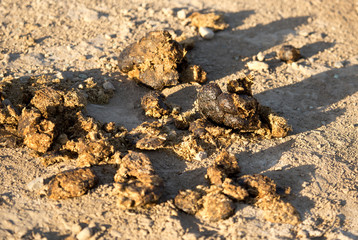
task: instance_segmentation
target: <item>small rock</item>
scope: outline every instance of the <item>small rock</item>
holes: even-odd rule
[[[292,68],[296,70],[300,69],[299,68],[299,66],[296,62],[292,62],[291,65]]]
[[[206,158],[207,158],[207,153],[205,151],[201,151],[197,153],[195,157],[196,160],[200,161]]]
[[[162,11],[166,16],[173,16],[173,10],[170,8],[163,8]]]
[[[339,78],[339,75],[338,74],[334,74],[334,78],[337,79]]]
[[[256,61],[250,61],[252,62],[248,62],[247,65],[250,71],[251,70],[260,71],[264,70],[268,70],[269,66],[267,63]]]
[[[82,228],[79,224],[74,224],[73,226],[72,224],[71,230],[74,235],[79,234],[81,232]]]
[[[8,63],[10,60],[10,55],[9,54],[5,54],[4,56],[3,54],[3,60],[1,60],[5,63]]]
[[[79,240],[85,240],[89,239],[92,235],[93,233],[91,229],[87,227],[85,228],[80,232],[76,235],[76,238]]]
[[[186,11],[183,9],[177,12],[177,17],[182,20],[186,19]]]
[[[79,74],[79,78],[85,79],[89,77],[85,74]]]
[[[57,78],[60,79],[64,79],[65,78],[62,72],[58,72],[56,75]]]
[[[122,234],[118,231],[116,230],[112,230],[111,229],[110,234],[112,237],[121,239],[122,238]]]
[[[27,188],[31,191],[37,191],[41,189],[43,187],[44,183],[44,179],[42,177],[38,177],[36,178],[27,184]]]
[[[212,39],[214,36],[215,35],[212,29],[205,27],[199,27],[199,34],[200,34],[202,38],[207,39]]]
[[[334,63],[334,67],[336,68],[340,68],[344,67],[343,63],[339,61],[338,61]]]
[[[257,60],[261,62],[264,61],[265,57],[265,55],[261,52],[259,52],[256,57],[257,57]]]
[[[309,34],[310,33],[304,30],[300,30],[302,31],[299,31],[299,35],[305,37],[307,37]]]
[[[103,88],[106,90],[115,90],[115,88],[111,82],[107,81],[106,80],[103,84]]]

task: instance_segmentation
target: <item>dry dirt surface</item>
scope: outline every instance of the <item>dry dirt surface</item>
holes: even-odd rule
[[[237,79],[249,74],[253,77],[252,94],[258,101],[286,119],[293,131],[283,138],[249,140],[245,138],[234,140],[225,150],[236,157],[242,176],[260,174],[272,179],[277,192],[273,195],[292,205],[300,216],[298,224],[273,223],[267,220],[265,209],[248,201],[230,203],[230,211],[224,220],[208,221],[186,213],[175,206],[174,199],[180,191],[193,190],[202,185],[208,188],[207,169],[213,165],[218,152],[209,155],[203,154],[189,162],[164,149],[144,152],[150,161],[150,171],[161,179],[159,199],[149,206],[126,209],[119,207],[114,177],[121,164],[121,156],[117,155],[118,161],[92,166],[89,181],[83,174],[81,179],[69,174],[78,169],[75,158],[44,166],[38,155],[26,147],[15,147],[16,140],[8,142],[9,133],[1,129],[0,147],[0,239],[261,239],[358,239],[358,110],[358,2],[353,0],[254,0],[248,1],[180,0],[176,1],[116,0],[60,0],[0,0],[0,82],[10,78],[20,83],[28,81],[32,77],[42,76],[73,84],[72,88],[82,90],[91,85],[95,90],[86,92],[88,103],[86,107],[87,115],[103,123],[114,122],[130,131],[146,121],[154,121],[141,109],[141,99],[151,89],[130,79],[119,71],[118,60],[122,50],[154,30],[168,30],[173,40],[183,41],[187,61],[202,68],[206,73],[207,81],[204,85],[214,82],[223,90],[228,80]],[[202,84],[182,82],[174,86],[165,88],[160,92],[172,106],[180,106],[183,111],[191,110]],[[193,12],[209,13],[214,12],[223,16],[222,30],[212,31],[205,29],[206,39],[200,36],[196,27],[189,24]],[[76,191],[63,194],[79,197],[58,200],[49,198],[46,187],[61,172],[66,172]],[[275,53],[285,45],[291,45],[300,50],[301,58],[295,62],[281,62]],[[128,191],[138,191],[130,188],[131,176],[122,176],[128,183]],[[93,173],[97,179],[97,185],[88,184]],[[2,109],[10,109],[8,102],[2,100]],[[57,182],[59,189],[71,191],[60,185],[67,181]],[[205,209],[216,208],[205,201]],[[110,96],[104,95],[104,90],[112,91]],[[136,176],[141,176],[139,169]],[[222,199],[229,199],[221,194]]]

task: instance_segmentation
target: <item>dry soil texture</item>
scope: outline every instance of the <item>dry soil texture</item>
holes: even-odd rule
[[[294,131],[285,138],[251,142],[237,141],[228,148],[229,152],[236,155],[242,174],[262,174],[271,178],[282,188],[291,187],[292,191],[285,200],[297,208],[302,220],[298,225],[270,223],[264,219],[263,211],[251,205],[237,203],[234,216],[215,223],[199,220],[176,209],[172,201],[179,191],[207,183],[204,177],[206,170],[214,161],[214,156],[198,161],[187,162],[166,151],[147,152],[156,172],[164,180],[164,191],[159,204],[147,209],[123,210],[117,207],[117,196],[112,196],[116,166],[97,166],[92,169],[100,177],[98,185],[83,196],[66,200],[52,200],[37,194],[40,181],[30,182],[39,177],[46,180],[59,172],[76,168],[75,162],[67,162],[45,167],[25,148],[0,148],[0,239],[62,239],[76,235],[80,238],[86,235],[96,239],[302,239],[358,239],[358,141],[358,30],[358,2],[353,0],[249,0],[148,1],[144,0],[62,0],[0,0],[0,78],[12,75],[21,81],[31,76],[48,74],[83,82],[88,78],[112,82],[116,89],[114,96],[107,105],[87,105],[88,114],[103,122],[114,121],[131,129],[148,119],[141,110],[140,99],[150,90],[128,79],[117,71],[117,59],[122,49],[138,40],[151,30],[168,30],[174,39],[185,35],[197,39],[194,49],[188,52],[187,57],[192,64],[198,64],[207,72],[208,82],[217,82],[221,88],[226,81],[250,73],[254,76],[253,95],[262,103],[286,118]],[[212,40],[201,40],[196,29],[185,20],[194,11],[213,11],[223,14],[229,28],[216,32]],[[170,103],[181,105],[184,111],[190,109],[195,99],[199,85],[186,83],[162,90]],[[303,57],[296,63],[281,62],[276,57],[276,51],[288,43],[300,49]],[[251,61],[263,59],[264,65]]]

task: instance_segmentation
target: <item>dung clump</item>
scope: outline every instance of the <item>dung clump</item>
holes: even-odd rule
[[[199,67],[188,64],[185,56],[186,52],[181,45],[173,39],[168,31],[153,31],[148,34],[137,42],[132,44],[123,50],[120,55],[118,61],[119,69],[130,77],[143,84],[156,90],[160,90],[166,87],[177,85],[181,81],[180,76],[180,72],[183,72],[183,81],[194,81],[203,82],[206,77],[206,73]]]
[[[189,214],[195,215],[197,217],[209,221],[218,221],[229,217],[233,215],[235,208],[233,201],[225,195],[221,193],[221,189],[214,186],[210,187],[210,188],[199,185],[195,190],[190,190],[180,191],[174,200],[174,203],[177,208]]]
[[[276,185],[272,179],[262,175],[256,174],[254,175],[245,175],[241,177],[238,181],[246,188],[250,195],[250,201],[255,205],[264,211],[264,216],[266,220],[273,222],[281,223],[285,223],[295,225],[300,222],[300,217],[296,209],[289,203],[283,201],[280,196],[276,191]]]
[[[1,127],[10,132],[9,137],[15,136],[22,140],[22,143],[32,150],[41,157],[44,164],[48,165],[68,159],[77,159],[78,166],[89,166],[109,161],[116,151],[122,151],[126,149],[126,143],[124,139],[127,130],[112,123],[106,124],[99,123],[92,118],[84,115],[83,110],[87,103],[88,96],[81,90],[71,88],[73,82],[62,82],[58,79],[52,79],[51,76],[38,76],[25,80],[5,79],[0,83],[1,97],[0,113]]]
[[[284,45],[278,50],[277,55],[279,59],[285,62],[290,63],[294,62],[300,59],[301,57],[300,50],[291,45]]]
[[[235,156],[230,154],[226,151],[223,151],[216,157],[215,162],[212,166],[207,169],[207,174],[206,176],[209,180],[211,184],[217,185],[219,186],[223,184],[225,179],[234,175],[238,174],[240,170]]]
[[[267,107],[262,106],[252,95],[251,87],[252,83],[252,78],[249,76],[244,78],[229,81],[227,85],[227,92],[223,92],[216,83],[211,83],[204,86],[201,89],[198,93],[198,98],[197,102],[199,111],[204,117],[219,125],[231,128],[240,132],[251,132],[268,137],[285,137],[291,129],[287,124],[287,121],[283,118],[276,115]]]
[[[97,181],[97,178],[93,172],[88,168],[82,168],[84,169],[79,169],[63,172],[58,174],[49,182],[48,187],[48,197],[55,200],[64,199],[81,196],[85,194],[90,189],[94,187]]]
[[[149,159],[145,154],[137,152],[129,151],[129,153],[123,158],[117,161],[120,165],[114,178],[115,183],[114,195],[118,195],[118,206],[125,209],[130,208],[150,206],[158,201],[162,193],[163,181],[155,172],[153,167]]]
[[[159,92],[155,91],[151,91],[143,96],[141,100],[141,104],[142,108],[144,111],[145,115],[150,117],[159,118],[163,116],[168,115],[171,113],[171,107],[166,103],[164,95]]]
[[[226,29],[229,25],[225,22],[222,15],[217,14],[213,13],[209,13],[203,14],[198,12],[194,12],[189,18],[191,21],[191,25],[192,25],[198,28],[203,27],[205,27],[213,29],[214,31]]]

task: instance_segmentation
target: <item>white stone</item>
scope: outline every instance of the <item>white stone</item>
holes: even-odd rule
[[[177,12],[177,17],[182,20],[186,19],[186,11],[183,9]]]
[[[261,52],[259,52],[256,57],[257,57],[257,60],[261,62],[264,61],[265,57],[265,55]]]
[[[257,61],[250,61],[252,62],[248,62],[247,65],[249,69],[249,70],[260,71],[264,70],[268,70],[269,66],[268,64],[263,62]]]
[[[334,65],[335,68],[340,68],[344,67],[343,63],[339,61],[337,62],[335,62]]]
[[[72,224],[71,230],[74,235],[75,235],[81,232],[82,228],[79,224],[74,224],[73,226]]]
[[[41,189],[43,187],[44,183],[44,179],[42,177],[38,177],[36,178],[27,184],[27,188],[31,191],[37,191]]]
[[[199,34],[200,34],[202,38],[207,39],[212,39],[214,36],[215,35],[212,29],[205,27],[199,27]]]
[[[65,78],[62,72],[58,72],[56,75],[57,78],[60,79],[64,79]]]
[[[205,151],[201,151],[197,153],[195,157],[196,160],[200,160],[199,161],[204,159],[207,158],[207,153]]]
[[[76,235],[76,238],[79,240],[88,240],[92,235],[93,234],[91,229],[87,227],[85,228]]]
[[[103,84],[103,88],[106,90],[115,90],[115,88],[111,82],[107,81],[106,80]]]

